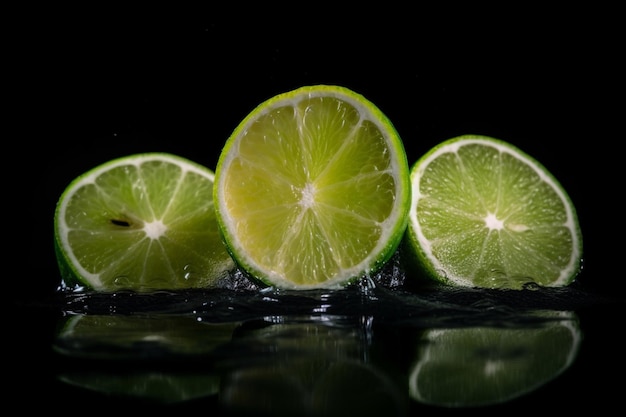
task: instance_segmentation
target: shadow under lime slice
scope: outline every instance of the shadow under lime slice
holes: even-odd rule
[[[559,375],[572,364],[578,352],[582,337],[576,316],[572,313],[559,312],[564,317],[555,317],[555,321],[546,321],[532,327],[512,328],[481,327],[428,330],[423,336],[423,343],[409,377],[409,388],[411,397],[418,402],[445,407],[474,407],[502,403],[533,391]]]

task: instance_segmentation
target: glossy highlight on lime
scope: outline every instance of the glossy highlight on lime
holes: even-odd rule
[[[533,285],[545,287],[557,287],[571,284],[580,271],[582,263],[582,234],[574,205],[566,191],[554,176],[535,159],[508,142],[482,135],[463,135],[440,143],[421,157],[411,168],[412,202],[407,238],[418,264],[430,278],[443,283],[469,287],[520,289]]]
[[[391,257],[401,240],[408,221],[410,202],[410,183],[408,162],[401,138],[388,118],[371,102],[364,97],[344,87],[328,85],[316,85],[303,87],[271,98],[259,105],[243,119],[228,139],[219,158],[216,169],[214,193],[218,222],[228,248],[235,261],[255,280],[266,285],[292,289],[339,288],[378,269]]]
[[[54,222],[55,248],[64,288],[103,291],[129,290],[146,291],[165,289],[198,288],[210,287],[235,267],[223,243],[217,226],[212,195],[214,173],[208,168],[179,156],[163,153],[144,153],[114,159],[92,169],[73,180],[64,191],[57,203]]]

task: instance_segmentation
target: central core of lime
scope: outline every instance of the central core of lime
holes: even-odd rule
[[[488,228],[492,230],[501,230],[503,227],[503,221],[498,219],[493,213],[489,213],[485,219],[485,222]]]
[[[157,220],[152,222],[146,223],[144,229],[148,237],[154,240],[158,239],[164,234],[167,229],[167,227],[161,220]]]
[[[300,201],[301,206],[306,209],[306,208],[310,208],[314,206],[315,202],[315,194],[316,190],[315,186],[311,183],[307,183],[302,191],[302,197]]]

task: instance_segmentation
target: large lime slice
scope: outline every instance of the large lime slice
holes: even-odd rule
[[[63,282],[68,287],[87,288],[99,291],[114,291],[124,289],[142,291],[204,287],[212,285],[235,266],[223,243],[217,226],[212,195],[214,173],[207,168],[181,157],[159,152],[127,156],[107,162],[83,174],[70,183],[58,201],[54,221],[55,248]]]
[[[411,170],[412,202],[407,238],[417,261],[429,277],[444,283],[470,287],[520,289],[529,284],[550,287],[569,285],[580,271],[582,258],[582,236],[575,208],[567,193],[553,175],[536,160],[509,143],[485,136],[463,135],[446,141],[430,150],[415,163]]]
[[[218,221],[228,247],[235,261],[256,280],[271,286],[296,289],[321,288],[338,288],[381,267],[392,255],[400,242],[407,224],[410,205],[410,180],[406,154],[401,139],[388,118],[373,104],[362,96],[343,87],[318,85],[305,87],[273,97],[259,105],[242,121],[226,142],[217,164],[214,191]]]

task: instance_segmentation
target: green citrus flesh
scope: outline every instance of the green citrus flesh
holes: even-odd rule
[[[415,259],[427,276],[439,282],[458,286],[500,289],[522,289],[530,285],[557,287],[571,284],[580,271],[582,259],[582,236],[575,208],[569,196],[554,176],[536,160],[508,142],[489,137],[476,135],[463,135],[443,142],[426,153],[411,167],[412,201],[407,237]]]
[[[303,87],[274,97],[262,103],[243,120],[228,139],[219,158],[216,170],[214,193],[218,222],[228,248],[235,261],[257,281],[270,286],[294,289],[323,288],[338,288],[380,268],[391,256],[399,244],[406,229],[410,204],[410,186],[409,169],[403,143],[389,119],[372,103],[359,94],[339,86],[318,85]]]
[[[506,402],[532,392],[560,375],[571,366],[579,352],[582,336],[577,317],[572,312],[547,312],[546,321],[525,327],[481,327],[442,329],[431,329],[425,332],[420,341],[420,350],[409,375],[409,391],[411,398],[421,403],[452,408],[487,406]]]
[[[223,244],[216,220],[212,194],[214,173],[209,169],[184,158],[164,153],[144,153],[119,158],[98,166],[78,177],[68,185],[58,201],[54,221],[55,247],[63,284],[69,288],[102,291],[130,290],[145,291],[168,289],[199,288],[212,286],[234,268],[234,263]]]

